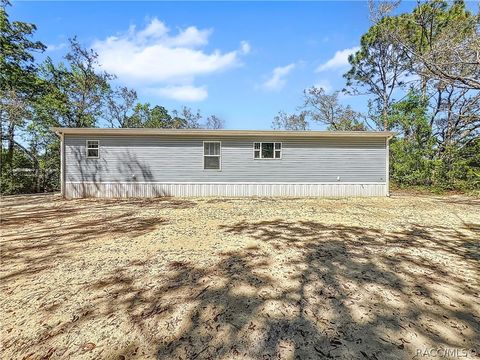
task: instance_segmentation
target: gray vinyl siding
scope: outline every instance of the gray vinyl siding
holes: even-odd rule
[[[386,170],[386,143],[385,138],[348,137],[344,138],[286,138],[282,139],[231,137],[222,138],[163,136],[91,136],[65,135],[65,181],[70,182],[208,182],[298,182],[302,183],[319,182],[336,182],[339,176],[341,182],[385,182]],[[221,170],[203,170],[203,141],[221,141]],[[269,159],[259,160],[253,158],[253,144],[257,141],[282,142],[282,159]],[[100,153],[98,159],[86,159],[86,140],[100,140]]]

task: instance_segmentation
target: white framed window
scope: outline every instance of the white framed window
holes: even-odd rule
[[[203,156],[204,170],[221,170],[221,141],[203,141]]]
[[[282,159],[282,142],[255,142],[253,147],[254,151],[254,159]]]
[[[99,140],[87,140],[86,143],[86,157],[89,158],[99,158]]]

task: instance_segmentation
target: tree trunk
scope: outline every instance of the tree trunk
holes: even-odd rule
[[[13,171],[13,165],[12,167],[13,160],[14,148],[15,144],[14,139],[15,126],[13,121],[11,121],[8,126],[7,139],[8,144],[7,147],[7,164],[11,166],[10,167],[11,171]]]
[[[14,145],[15,145],[27,154],[31,159],[34,164],[34,171],[36,179],[35,186],[35,191],[40,192],[40,184],[41,186],[40,177],[40,163],[38,159],[34,153],[26,148],[18,142],[14,141]]]
[[[35,173],[35,193],[39,193],[40,191],[41,181],[40,170],[37,166],[37,164],[35,164],[34,175]]]
[[[425,76],[421,75],[421,89],[422,99],[424,102],[427,98],[427,80]]]
[[[384,107],[382,111],[383,125],[384,131],[388,131],[388,113],[386,107]]]

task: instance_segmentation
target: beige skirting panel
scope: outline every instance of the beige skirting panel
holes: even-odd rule
[[[137,197],[158,197],[163,196],[196,197],[222,196],[227,197],[262,196],[297,197],[349,197],[372,196],[387,196],[386,183],[132,183],[103,182],[99,183],[87,182],[67,182],[65,188],[65,197],[70,198],[93,197],[114,198]]]

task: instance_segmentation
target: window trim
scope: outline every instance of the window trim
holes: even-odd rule
[[[86,141],[85,150],[86,158],[89,159],[98,159],[100,154],[100,140],[92,139],[87,139]],[[88,146],[88,142],[95,141],[97,142],[97,156],[89,156],[88,151],[90,149]]]
[[[206,171],[222,171],[222,142],[217,140],[204,140],[202,144],[202,154],[203,170]],[[217,169],[206,169],[205,166],[205,157],[207,156],[211,156],[211,157],[215,156],[219,157],[219,168]],[[205,155],[205,143],[219,143],[219,155]]]
[[[254,160],[281,160],[283,157],[283,142],[275,141],[254,141],[253,143],[252,150],[253,148],[252,155]],[[274,157],[272,158],[263,158],[262,155],[262,144],[265,143],[273,143],[274,145],[273,144]],[[256,142],[260,144],[260,156],[259,158],[255,158],[255,146]],[[275,158],[275,151],[279,151],[275,149],[275,144],[280,144],[280,156],[279,158]]]

